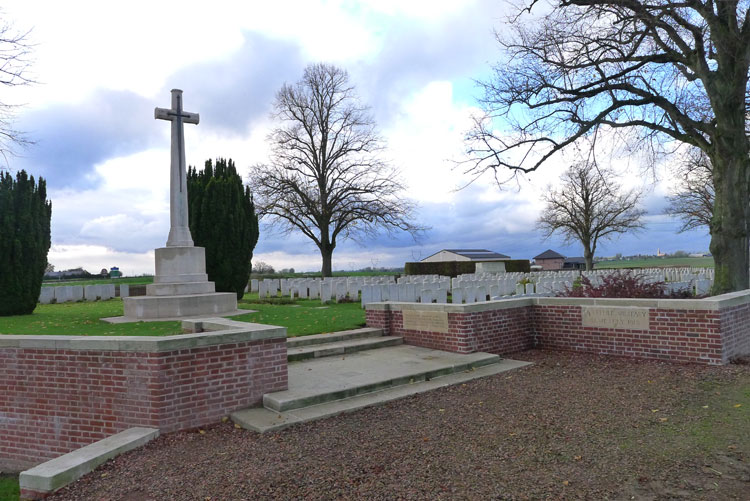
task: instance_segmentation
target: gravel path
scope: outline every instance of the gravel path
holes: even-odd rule
[[[750,399],[750,366],[704,367],[532,350],[513,357],[534,362],[533,366],[317,422],[298,425],[275,434],[259,435],[224,423],[200,430],[165,435],[143,448],[120,457],[48,499],[53,500],[115,500],[364,499],[632,499],[747,499],[750,492],[750,428],[737,426],[737,417],[750,416],[750,405],[734,409],[724,428],[705,436],[695,431],[714,425],[718,415],[705,405],[740,387]]]

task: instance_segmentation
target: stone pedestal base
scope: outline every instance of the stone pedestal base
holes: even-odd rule
[[[208,282],[205,266],[205,248],[201,247],[164,247],[155,250],[155,273],[154,284],[167,283]]]
[[[216,293],[214,283],[209,281],[205,269],[205,249],[201,247],[167,247],[155,249],[155,272],[154,283],[147,286],[147,295],[123,298],[125,318],[135,320],[150,320],[168,318],[213,315],[219,316],[237,311],[236,293]]]
[[[140,296],[124,298],[124,317],[140,320],[149,320],[163,318],[202,316],[214,314],[219,315],[237,310],[236,293],[208,293],[204,294],[174,295],[168,296]]]

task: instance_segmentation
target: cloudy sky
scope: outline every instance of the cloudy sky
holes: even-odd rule
[[[419,243],[404,235],[341,243],[334,254],[334,269],[345,270],[371,266],[399,266],[446,248],[485,248],[525,259],[551,248],[570,256],[582,255],[580,247],[552,238],[545,241],[533,228],[541,209],[540,194],[566,167],[553,163],[500,191],[489,176],[460,191],[467,180],[453,165],[463,157],[462,137],[476,108],[476,79],[485,78],[500,55],[492,30],[502,28],[505,11],[502,1],[404,0],[237,2],[155,2],[49,1],[5,0],[2,17],[19,31],[31,30],[30,39],[35,45],[31,71],[38,84],[3,90],[2,102],[21,103],[16,125],[36,143],[8,160],[8,167],[46,177],[53,206],[51,262],[58,270],[81,266],[91,271],[118,265],[127,274],[153,273],[153,248],[164,246],[169,228],[169,124],[153,119],[153,107],[169,107],[171,88],[184,89],[185,110],[200,113],[201,124],[185,126],[187,163],[201,166],[207,158],[232,157],[244,175],[250,165],[267,160],[266,136],[272,123],[269,114],[274,95],[283,83],[298,81],[306,64],[323,61],[346,68],[363,102],[369,105],[387,145],[386,157],[401,170],[409,195],[420,204],[419,222],[432,228]],[[670,180],[666,174],[649,178],[633,167],[627,185],[646,183],[647,230],[600,245],[599,255],[708,250],[708,237],[701,231],[676,235],[677,222],[661,214]],[[254,256],[278,269],[320,270],[320,258],[313,244],[300,235],[283,236],[264,226]]]

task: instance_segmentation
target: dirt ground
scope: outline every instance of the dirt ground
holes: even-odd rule
[[[117,458],[48,499],[53,500],[116,500],[365,499],[612,499],[616,500],[721,499],[750,499],[750,364],[710,367],[630,360],[619,358],[532,350],[511,357],[534,362],[532,366],[320,421],[295,426],[274,434],[261,435],[236,428],[229,422],[197,430],[166,435],[140,449]]]

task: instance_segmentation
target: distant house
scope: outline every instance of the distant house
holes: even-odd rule
[[[535,265],[540,266],[542,271],[543,270],[549,271],[554,270],[570,269],[575,270],[585,270],[586,266],[585,259],[582,257],[566,257],[550,249],[534,257]]]
[[[562,270],[566,257],[550,249],[549,249],[544,252],[534,257],[534,263],[542,267],[541,270]]]
[[[511,260],[510,256],[491,251],[484,249],[444,249],[430,256],[421,260],[421,262],[434,262],[457,261],[487,262],[498,261],[502,261]]]

